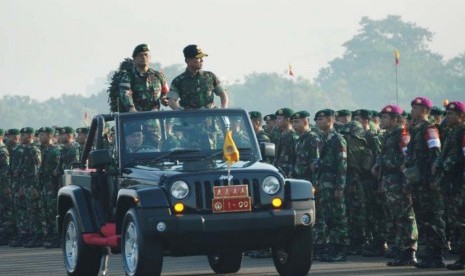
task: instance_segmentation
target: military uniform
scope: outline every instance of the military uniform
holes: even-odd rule
[[[165,78],[163,74],[149,67],[148,72],[142,73],[135,67],[131,70],[122,72],[122,74],[119,86],[120,90],[120,100],[125,109],[124,111],[128,111],[132,107],[139,111],[148,111],[160,108],[160,98],[164,96],[168,91],[168,87]],[[149,51],[149,48],[147,44],[141,44],[134,49],[133,57],[134,59],[139,52]]]
[[[348,227],[345,199],[343,192],[346,185],[347,157],[347,145],[344,137],[333,129],[321,134],[320,161],[317,177],[317,188],[319,196],[318,200],[320,219],[317,218],[317,225],[315,228],[315,238],[317,242],[326,241],[326,227],[329,234],[328,238],[331,246],[331,251],[329,256],[320,258],[320,260],[327,261],[346,261],[346,249],[349,244]],[[324,117],[330,117],[334,116],[334,111],[327,109],[316,112],[315,118]],[[338,191],[340,197],[336,198],[335,192]]]
[[[7,147],[3,143],[2,139],[4,134],[4,130],[0,128],[0,245],[6,245],[10,237],[14,232],[14,224],[11,223],[10,220],[12,210],[11,209],[12,204],[11,195],[11,191],[9,181],[9,153]]]
[[[439,156],[441,147],[438,130],[433,124],[426,120],[417,123],[412,129],[411,134],[411,140],[408,146],[406,167],[408,168],[406,172],[408,183],[412,190],[414,208],[419,228],[419,234],[423,235],[427,251],[426,258],[419,262],[416,266],[420,268],[445,267],[443,252],[446,247],[446,243],[444,213],[444,201],[441,191],[431,188],[431,184],[433,180],[431,169],[435,160]],[[417,106],[425,107],[431,110],[432,104],[429,99],[422,97],[417,97],[411,102],[412,107]],[[409,171],[415,171],[418,181],[411,177]]]
[[[79,145],[75,141],[62,145],[60,155],[59,162],[56,168],[57,175],[62,176],[65,170],[72,169],[74,164],[79,163]],[[69,134],[74,135],[75,131],[70,127],[64,127],[60,129],[60,134]]]
[[[275,155],[274,164],[277,168],[281,169],[283,173],[288,177],[293,170],[295,162],[295,143],[298,137],[294,130],[292,128],[288,130],[282,131],[281,130],[281,134],[276,144],[276,150]],[[288,108],[283,108],[276,111],[276,116],[282,116],[286,119],[291,117],[294,112]]]
[[[44,244],[46,248],[54,248],[59,247],[59,241],[58,232],[55,226],[55,221],[57,213],[57,198],[59,181],[58,177],[54,175],[54,169],[58,166],[60,155],[60,150],[57,146],[50,144],[42,144],[40,148],[41,152],[41,165],[39,169],[39,181],[41,189],[42,199],[42,209],[43,217],[42,221],[44,222],[46,235]],[[39,129],[39,133],[41,132],[53,134],[54,130],[48,127],[43,127]]]

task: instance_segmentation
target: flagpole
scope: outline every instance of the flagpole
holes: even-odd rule
[[[293,90],[293,81],[294,80],[290,79],[290,84],[291,100],[291,105],[292,109],[294,109],[294,105]]]
[[[396,73],[396,99],[397,105],[399,105],[399,101],[398,90],[398,67],[396,63],[396,71],[395,69]]]

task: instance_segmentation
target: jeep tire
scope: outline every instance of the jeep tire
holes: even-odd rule
[[[98,275],[99,270],[102,257],[102,252],[100,248],[95,247],[85,244],[82,238],[81,228],[79,224],[75,210],[72,208],[68,210],[65,216],[62,231],[62,248],[65,266],[68,275]]]
[[[272,248],[272,256],[274,264],[278,272],[282,276],[296,276],[307,275],[311,267],[313,254],[313,247],[312,228],[306,228],[297,232],[296,232],[293,238],[289,241],[281,246],[276,246]]]
[[[160,275],[162,270],[163,260],[163,255],[161,243],[154,236],[150,237],[143,234],[135,208],[132,208],[127,211],[123,221],[122,230],[121,250],[125,272],[129,276]]]

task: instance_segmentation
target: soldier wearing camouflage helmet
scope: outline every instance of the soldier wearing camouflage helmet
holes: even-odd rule
[[[214,73],[201,70],[203,66],[203,58],[208,55],[201,50],[197,45],[187,45],[183,51],[187,68],[185,72],[175,78],[172,82],[169,92],[167,96],[169,105],[173,110],[184,109],[214,108],[214,95],[219,96],[221,101],[221,108],[228,108],[228,96],[226,91],[219,80]]]
[[[167,105],[166,94],[168,91],[168,87],[165,78],[163,74],[149,67],[151,58],[149,45],[145,44],[141,44],[136,46],[132,55],[134,62],[134,66],[132,70],[124,71],[119,84],[120,95],[119,96],[121,103],[120,103],[125,109],[120,112],[128,112],[159,110],[160,104]]]

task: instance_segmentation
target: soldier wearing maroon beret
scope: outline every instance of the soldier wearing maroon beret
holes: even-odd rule
[[[447,246],[446,242],[444,214],[444,199],[443,194],[438,187],[434,186],[433,164],[441,153],[441,143],[438,128],[427,119],[433,106],[432,101],[425,97],[417,97],[411,101],[412,110],[411,112],[414,123],[411,132],[411,139],[407,151],[406,168],[405,173],[407,180],[407,187],[406,192],[412,192],[414,208],[419,228],[419,234],[422,235],[424,241],[427,248],[426,257],[420,262],[416,264],[416,268],[441,268],[445,267],[444,258],[444,251]]]

